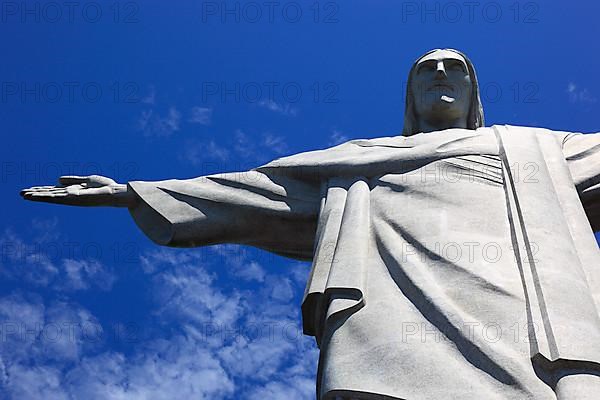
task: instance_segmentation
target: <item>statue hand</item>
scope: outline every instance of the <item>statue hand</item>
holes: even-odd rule
[[[25,189],[20,192],[21,196],[27,200],[69,205],[84,206],[103,206],[126,207],[132,206],[135,200],[135,196],[127,190],[127,185],[120,184],[109,178],[97,175],[89,176],[63,176],[59,178],[59,185],[55,186],[38,186]]]

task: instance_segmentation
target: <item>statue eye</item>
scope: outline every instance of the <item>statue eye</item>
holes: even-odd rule
[[[430,71],[434,70],[434,66],[433,63],[424,63],[420,65],[417,72],[419,73],[423,71]]]
[[[458,63],[452,63],[449,67],[449,69],[455,71],[459,71],[466,72],[463,65]]]

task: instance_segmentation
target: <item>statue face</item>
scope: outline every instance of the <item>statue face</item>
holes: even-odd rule
[[[467,116],[471,102],[472,84],[465,59],[460,54],[446,50],[438,50],[419,60],[413,73],[411,90],[414,96],[414,105],[417,118],[432,121],[453,120]]]

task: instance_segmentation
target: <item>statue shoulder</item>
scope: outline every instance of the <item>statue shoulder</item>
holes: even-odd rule
[[[518,126],[508,125],[504,125],[504,127],[514,134],[521,134],[526,131],[535,133],[538,135],[553,135],[560,144],[564,147],[566,143],[570,141],[575,138],[581,138],[586,137],[583,140],[591,141],[590,140],[596,141],[600,136],[598,136],[594,133],[586,133],[574,131],[570,131],[558,130],[542,127]]]
[[[298,153],[276,159],[256,169],[263,170],[275,167],[307,167],[319,165],[322,166],[332,164],[346,163],[370,150],[369,148],[378,147],[413,147],[405,143],[405,137],[401,136],[392,136],[367,139],[353,139],[327,148]]]
[[[516,132],[529,131],[533,131],[537,133],[544,134],[567,135],[577,134],[581,134],[581,132],[566,131],[560,130],[544,127],[524,126],[510,125],[494,125],[491,127],[500,126],[504,127],[510,131]]]

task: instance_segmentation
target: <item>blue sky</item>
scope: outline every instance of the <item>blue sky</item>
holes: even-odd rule
[[[560,1],[480,2],[470,7],[461,2],[432,3],[372,0],[278,2],[182,1],[170,4],[154,0],[103,2],[1,2],[0,7],[0,80],[0,121],[4,137],[0,153],[3,202],[0,235],[2,254],[0,262],[0,398],[13,399],[264,399],[313,399],[318,352],[311,338],[302,336],[299,311],[309,266],[253,249],[229,245],[190,250],[159,248],[142,235],[125,210],[73,208],[23,202],[17,194],[22,187],[54,183],[59,175],[97,173],[125,181],[193,177],[223,171],[245,170],[283,155],[330,146],[349,139],[397,135],[402,131],[405,77],[414,59],[430,48],[451,47],[463,50],[472,58],[479,76],[487,124],[529,125],[568,131],[599,132],[598,120],[600,55],[595,51],[600,5],[591,1],[576,4]]]

